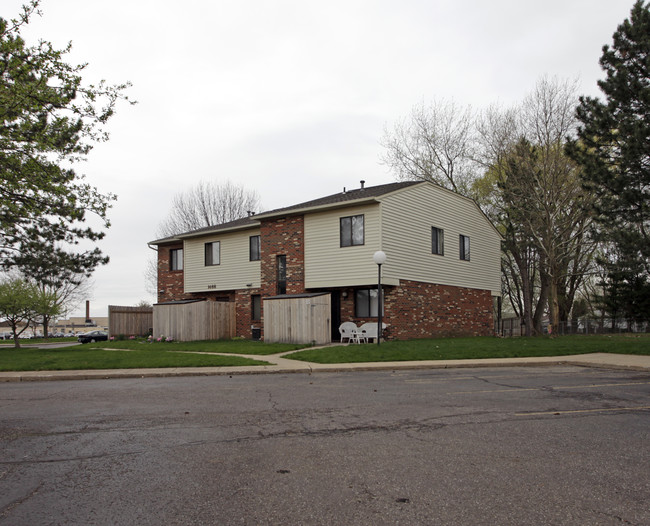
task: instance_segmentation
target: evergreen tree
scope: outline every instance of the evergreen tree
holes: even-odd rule
[[[632,9],[630,17],[619,26],[613,36],[613,44],[604,46],[600,64],[607,76],[597,84],[605,96],[604,100],[582,96],[576,113],[579,120],[578,139],[569,145],[568,153],[583,166],[584,186],[595,195],[595,218],[599,226],[597,235],[600,240],[614,245],[616,257],[604,262],[609,276],[605,284],[605,295],[610,307],[629,319],[650,319],[650,309],[647,302],[638,299],[650,296],[650,12],[648,4],[642,0],[637,0]]]
[[[74,252],[71,248],[81,240],[97,241],[105,235],[103,231],[86,226],[85,222],[89,214],[99,217],[105,228],[109,226],[107,211],[115,197],[101,194],[72,169],[75,163],[85,158],[96,142],[108,139],[103,126],[112,115],[117,101],[126,98],[122,92],[128,85],[110,86],[103,82],[96,86],[83,84],[81,75],[87,64],[72,65],[64,61],[71,45],[59,51],[48,42],[40,41],[36,46],[28,46],[21,36],[21,29],[37,11],[39,0],[31,0],[17,20],[0,19],[0,266],[19,267],[27,276],[42,267],[45,262],[64,273],[91,273],[96,266],[108,261],[97,248]]]

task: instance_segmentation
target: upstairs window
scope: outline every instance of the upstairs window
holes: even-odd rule
[[[220,264],[220,242],[216,241],[218,242],[205,243],[205,266],[212,266]]]
[[[171,249],[170,252],[170,270],[174,271],[175,270],[183,270],[183,249]]]
[[[470,239],[468,236],[460,235],[459,238],[459,255],[461,260],[470,261]]]
[[[340,218],[340,246],[342,247],[360,245],[364,245],[364,215],[357,215]]]
[[[260,236],[258,235],[256,236],[250,236],[249,241],[249,261],[257,261],[261,259],[261,255]]]
[[[444,255],[444,232],[441,228],[432,227],[432,254]]]

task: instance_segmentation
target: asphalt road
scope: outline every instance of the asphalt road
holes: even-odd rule
[[[104,380],[0,384],[0,525],[199,525],[316,524],[593,525],[650,525],[650,374],[571,367],[521,368],[398,371]]]

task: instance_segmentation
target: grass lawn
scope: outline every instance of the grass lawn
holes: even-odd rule
[[[235,356],[225,356],[201,354],[194,354],[194,352],[213,352],[229,354],[266,355],[305,348],[305,345],[285,344],[272,344],[243,340],[152,343],[141,340],[123,340],[48,349],[41,349],[4,347],[0,348],[0,371],[57,370],[152,368],[169,367],[204,367],[254,365],[267,365],[267,362]],[[34,340],[22,340],[21,343],[34,343]],[[50,339],[49,343],[60,343],[60,340]],[[126,352],[106,349],[122,349]]]
[[[566,336],[551,338],[503,338],[489,337],[428,339],[384,342],[379,346],[372,344],[341,346],[317,349],[310,349],[291,354],[287,358],[324,364],[397,361],[469,359],[521,357],[557,356],[601,352],[613,353],[650,355],[650,335],[624,335]]]
[[[25,345],[29,345],[47,343],[55,343],[78,342],[77,337],[65,337],[61,338],[23,338],[19,339],[21,346]],[[14,342],[13,337],[12,339],[0,340],[0,345],[12,345],[13,347]]]
[[[157,349],[171,351],[219,352],[217,353],[256,355],[270,355],[304,348],[309,345],[289,344],[272,344],[256,341],[238,339],[234,340],[216,340],[185,342],[155,342],[149,343],[144,340],[130,340],[99,342],[92,344],[85,344],[84,347],[139,350],[146,349]]]
[[[95,346],[88,345],[54,349],[8,348],[0,349],[0,371],[65,370],[100,369],[164,368],[181,367],[202,367],[256,365],[267,365],[267,362],[235,356],[222,356],[173,351],[167,348],[163,348],[163,344],[144,347],[138,350],[128,351],[113,351],[100,349]]]

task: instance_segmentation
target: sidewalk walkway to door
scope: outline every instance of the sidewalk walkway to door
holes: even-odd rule
[[[235,355],[269,362],[269,365],[253,366],[136,369],[94,370],[38,371],[0,372],[0,382],[90,379],[127,378],[223,375],[277,373],[305,373],[384,370],[496,367],[570,365],[590,367],[636,370],[650,372],[650,356],[601,353],[565,356],[525,358],[503,358],[459,360],[377,362],[342,364],[321,364],[292,360],[284,357],[288,352],[275,355]]]

